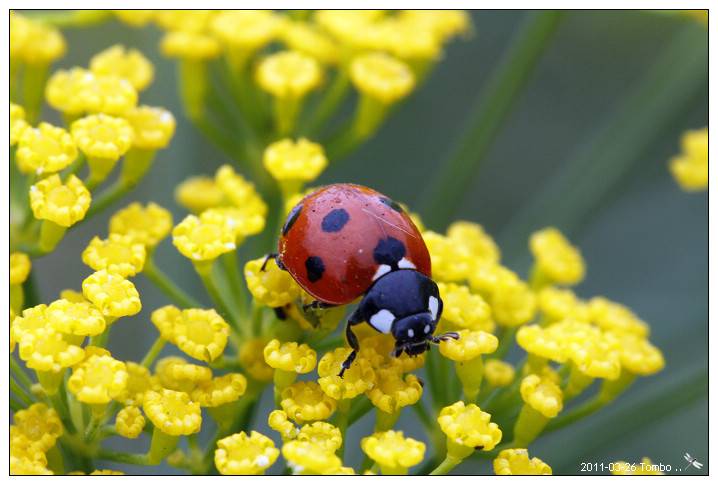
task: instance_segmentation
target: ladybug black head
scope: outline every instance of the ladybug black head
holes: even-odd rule
[[[427,276],[413,269],[401,269],[386,273],[376,280],[366,293],[357,310],[358,316],[380,332],[392,334],[396,342],[394,353],[397,356],[404,352],[410,355],[419,355],[427,350],[431,342],[436,342],[437,338],[433,335],[442,312],[443,306],[437,285]]]

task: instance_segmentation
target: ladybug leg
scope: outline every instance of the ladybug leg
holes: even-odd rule
[[[356,357],[359,350],[359,342],[351,327],[364,321],[365,320],[357,308],[349,318],[345,331],[347,341],[352,349],[352,351],[342,364],[342,367],[338,375],[338,376],[343,378],[345,371],[350,368]]]
[[[334,307],[338,305],[336,305],[324,302],[317,300],[315,300],[311,302],[311,303],[303,305],[303,309],[305,312],[310,309],[325,309]]]
[[[460,337],[458,333],[454,332],[447,332],[437,336],[433,336],[431,339],[432,342],[436,344],[440,343],[442,341],[446,341],[450,339],[458,340]]]
[[[260,269],[262,272],[266,271],[266,267],[270,259],[274,259],[278,267],[282,270],[286,270],[286,269],[280,258],[278,253],[270,253],[268,254],[267,254],[263,263]]]

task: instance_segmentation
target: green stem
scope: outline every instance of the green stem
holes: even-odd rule
[[[342,444],[337,452],[337,456],[343,459],[344,455],[345,445],[347,437],[346,432],[349,426],[350,412],[351,401],[344,399],[337,402],[337,410],[336,425],[342,436]]]
[[[203,306],[174,284],[155,264],[151,255],[149,255],[145,263],[143,274],[162,291],[174,302],[182,308],[200,308]]]
[[[125,183],[121,181],[118,181],[106,190],[101,193],[98,197],[94,198],[92,204],[83,220],[86,221],[104,210],[108,207],[124,197],[128,193],[131,191],[134,185]]]
[[[243,282],[239,272],[238,260],[236,251],[232,251],[221,256],[222,264],[229,282],[233,300],[237,305],[240,317],[244,322],[248,316],[247,304],[249,299],[247,290]]]
[[[226,320],[228,320],[235,329],[239,329],[237,316],[232,312],[227,304],[222,297],[221,293],[212,273],[213,261],[205,261],[194,264],[197,273],[200,277],[208,294],[219,312]]]
[[[162,339],[161,337],[157,337],[157,338],[142,360],[140,364],[141,365],[149,369],[153,364],[156,359],[166,344],[166,340]]]
[[[350,427],[357,421],[370,412],[374,407],[371,401],[365,397],[362,397],[358,403],[353,405],[350,411],[347,426]]]
[[[430,472],[430,475],[445,475],[452,471],[455,467],[461,463],[461,461],[455,460],[448,455],[434,470]]]
[[[491,358],[502,359],[506,355],[513,345],[515,340],[515,336],[518,330],[518,327],[510,327],[505,329],[501,337],[499,345],[496,351],[492,354]]]
[[[336,112],[337,108],[345,98],[350,84],[347,69],[339,67],[338,71],[333,79],[331,84],[313,110],[308,120],[303,124],[302,133],[306,134],[311,137],[316,137],[325,125],[331,116]]]
[[[417,415],[422,424],[427,431],[431,431],[435,426],[435,424],[425,407],[422,401],[420,400],[412,406],[413,409]]]
[[[629,173],[631,167],[640,161],[643,153],[657,145],[665,136],[665,132],[683,112],[692,107],[695,97],[707,89],[706,49],[705,32],[687,27],[674,36],[670,43],[661,49],[661,55],[645,76],[638,80],[625,96],[615,102],[616,110],[608,116],[591,137],[576,144],[578,148],[558,170],[555,176],[548,174],[542,179],[547,181],[502,230],[498,237],[504,259],[516,266],[526,263],[529,257],[526,241],[533,230],[549,225],[559,227],[570,236],[587,220],[587,216],[604,200],[608,200],[613,190]]]
[[[440,165],[442,169],[429,187],[429,193],[424,199],[423,214],[429,227],[437,227],[449,220],[455,212],[470,184],[475,184],[475,175],[485,155],[495,140],[501,126],[510,113],[523,88],[527,83],[541,55],[549,44],[562,16],[560,11],[538,11],[529,14],[509,48],[503,55],[499,65],[493,72],[480,94],[463,135],[447,161]]]
[[[104,449],[100,449],[97,453],[97,458],[107,460],[123,463],[137,465],[148,465],[149,463],[146,455],[134,454]]]
[[[29,390],[32,388],[33,382],[26,372],[23,369],[21,365],[17,360],[15,356],[11,354],[10,357],[10,365],[11,369],[15,376],[20,382],[24,386]]]
[[[10,390],[14,393],[15,397],[24,402],[25,406],[23,407],[27,407],[36,401],[25,389],[20,386],[12,375],[10,377]]]

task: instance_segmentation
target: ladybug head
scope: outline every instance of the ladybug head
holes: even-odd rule
[[[403,352],[413,356],[425,352],[431,343],[435,343],[444,338],[455,338],[453,334],[446,334],[435,338],[434,333],[443,308],[437,285],[427,276],[413,269],[401,269],[387,273],[379,278],[366,293],[359,307],[360,313],[371,326],[384,333],[391,333],[396,342],[393,354],[398,357]]]

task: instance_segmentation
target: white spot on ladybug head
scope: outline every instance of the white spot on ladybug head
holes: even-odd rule
[[[388,310],[382,309],[372,316],[369,320],[370,325],[380,332],[387,334],[391,332],[391,327],[396,317]]]
[[[432,315],[432,319],[436,321],[438,313],[439,302],[437,298],[433,296],[430,296],[429,299],[428,305],[428,309]]]
[[[424,334],[427,335],[429,334],[431,330],[431,327],[428,323],[424,328]]]
[[[383,264],[378,267],[372,279],[374,281],[375,281],[385,274],[391,271],[391,267],[389,265]]]
[[[402,258],[398,263],[398,267],[404,269],[416,269],[416,267],[412,262],[405,258]]]
[[[413,329],[408,329],[407,334],[409,338],[413,338],[414,337],[414,333]]]

